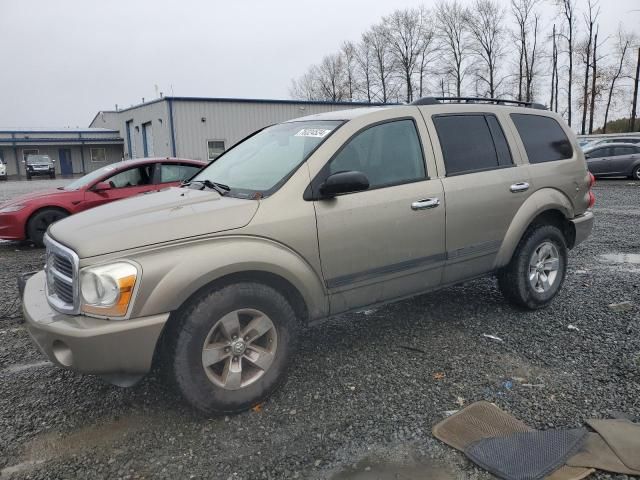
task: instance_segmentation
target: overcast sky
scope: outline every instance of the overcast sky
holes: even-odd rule
[[[0,0],[0,127],[36,127],[87,126],[97,111],[129,106],[156,97],[156,87],[166,95],[288,99],[291,78],[298,76],[325,54],[336,51],[343,39],[358,40],[363,31],[396,8],[434,4],[434,0],[324,0],[320,1],[290,0],[102,0]],[[601,34],[614,34],[620,22],[640,32],[640,2],[636,0],[602,0]],[[547,3],[544,8],[551,14],[554,9]],[[578,0],[581,8],[587,0]],[[500,0],[507,6],[510,0]]]

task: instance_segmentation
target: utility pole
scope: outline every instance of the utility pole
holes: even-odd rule
[[[637,107],[638,89],[639,82],[640,78],[640,48],[638,48],[638,57],[636,71],[634,89],[632,110],[630,122],[630,132],[635,132],[635,124]]]

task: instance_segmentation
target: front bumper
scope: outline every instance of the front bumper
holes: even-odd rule
[[[11,240],[26,240],[24,222],[22,218],[21,211],[18,212],[0,213],[0,239]]]
[[[42,270],[27,280],[24,286],[23,311],[27,329],[38,346],[52,362],[62,367],[83,373],[101,375],[111,379],[127,376],[142,376],[150,370],[156,345],[163,328],[169,317],[170,313],[120,321],[112,321],[92,318],[81,315],[72,316],[59,313],[50,307],[45,296],[45,273]]]
[[[577,216],[570,220],[574,226],[575,230],[575,236],[574,247],[586,240],[590,235],[593,229],[594,217],[593,213],[590,211],[584,212],[584,214]]]

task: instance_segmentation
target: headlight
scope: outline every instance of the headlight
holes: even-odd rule
[[[82,311],[86,313],[111,317],[122,317],[126,316],[132,298],[138,275],[138,269],[132,264],[124,262],[119,262],[112,264],[86,268],[80,272],[80,288],[82,299]]]
[[[9,213],[18,211],[26,207],[23,205],[11,205],[0,209],[0,213]]]

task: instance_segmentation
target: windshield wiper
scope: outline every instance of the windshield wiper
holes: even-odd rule
[[[230,191],[230,187],[224,184],[219,183],[211,181],[207,179],[208,180],[195,180],[188,182],[183,183],[182,185],[187,187],[195,183],[199,183],[203,185],[201,189],[208,188],[214,190],[222,196],[223,196]]]

